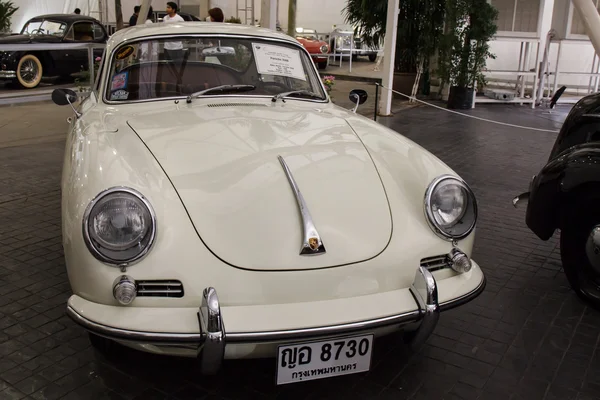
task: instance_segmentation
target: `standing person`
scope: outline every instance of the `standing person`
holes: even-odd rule
[[[210,21],[213,22],[223,22],[224,20],[224,15],[221,9],[217,7],[213,8],[208,11],[210,17]]]
[[[138,18],[141,7],[142,6],[137,5],[135,6],[134,7],[134,12],[130,18],[129,21],[129,26],[133,26],[137,24],[137,18]]]
[[[172,41],[170,42],[164,42],[164,48],[165,58],[177,61],[181,60],[183,57],[183,46],[181,41]],[[163,19],[163,23],[172,23],[183,22],[185,21],[181,16],[177,14],[177,4],[171,1],[167,3],[166,10],[167,14]]]

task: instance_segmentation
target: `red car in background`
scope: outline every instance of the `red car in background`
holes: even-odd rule
[[[328,53],[330,52],[329,46],[327,42],[318,39],[316,31],[312,29],[296,28],[296,39],[304,46],[311,56],[314,62],[318,65],[319,69],[326,69],[328,65],[329,61]]]

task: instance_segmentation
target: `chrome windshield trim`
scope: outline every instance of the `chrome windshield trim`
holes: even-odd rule
[[[299,255],[313,255],[326,253],[326,250],[321,238],[315,226],[307,205],[295,180],[287,164],[281,155],[278,155],[278,159],[287,177],[289,183],[294,193],[302,219],[303,229],[303,241]]]
[[[175,33],[173,34],[150,35],[142,37],[136,37],[132,39],[125,39],[115,45],[111,51],[107,62],[109,68],[103,68],[103,70],[99,87],[102,88],[102,103],[110,105],[123,105],[165,100],[179,100],[184,99],[188,96],[179,96],[140,100],[124,102],[111,101],[107,99],[106,87],[108,83],[107,80],[114,64],[114,55],[120,48],[134,43],[148,40],[169,39],[174,37],[187,38],[200,38],[205,37],[254,40],[261,40],[281,43],[290,45],[302,52],[312,61],[312,57],[306,48],[297,41],[261,35],[247,35],[220,33],[193,33],[179,34]],[[324,98],[323,100],[305,99],[293,99],[306,101],[314,103],[329,103],[330,101],[327,90],[323,82],[315,64],[310,62],[307,69],[312,71]],[[244,96],[238,95],[234,97],[264,97],[271,98],[274,96]]]

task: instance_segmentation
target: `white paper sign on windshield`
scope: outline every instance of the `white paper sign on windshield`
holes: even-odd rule
[[[281,46],[260,44],[253,43],[253,50],[256,62],[258,73],[261,74],[274,75],[290,77],[306,81],[306,78],[300,56],[300,51]]]

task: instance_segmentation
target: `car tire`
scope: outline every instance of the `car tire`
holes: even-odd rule
[[[25,54],[18,62],[16,73],[17,77],[16,82],[20,87],[28,89],[37,87],[41,81],[43,73],[43,67],[38,57],[32,54]]]
[[[318,62],[318,65],[319,69],[323,70],[327,68],[328,66],[328,62],[326,61],[322,62]]]
[[[377,60],[377,55],[375,54],[370,54],[368,55],[369,61],[374,62],[375,62],[376,58]]]
[[[586,252],[586,245],[593,228],[600,225],[600,209],[596,206],[600,200],[600,194],[597,188],[583,192],[578,190],[577,199],[567,203],[560,234],[560,246],[563,269],[571,287],[578,296],[593,307],[600,310],[600,269],[597,262],[595,268]]]
[[[90,332],[88,333],[90,342],[93,348],[106,357],[109,358],[115,353],[116,343],[111,340],[105,338]]]

